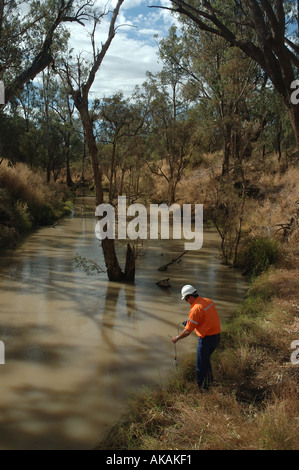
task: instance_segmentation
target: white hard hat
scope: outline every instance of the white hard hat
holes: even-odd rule
[[[184,300],[187,295],[190,295],[196,293],[196,288],[195,288],[191,285],[185,285],[181,290],[181,296],[182,296],[181,300]]]

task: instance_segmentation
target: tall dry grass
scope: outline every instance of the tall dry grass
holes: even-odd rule
[[[27,165],[21,163],[11,166],[5,159],[0,166],[0,246],[5,247],[15,244],[19,236],[27,232],[38,225],[45,225],[50,224],[65,214],[70,212],[69,194],[64,185],[54,184],[50,185],[45,182],[43,177],[39,174],[30,170]]]
[[[13,199],[30,203],[40,204],[49,198],[49,192],[45,185],[41,175],[33,172],[29,169],[27,165],[21,163],[11,166],[5,159],[0,166],[0,188],[8,193]]]

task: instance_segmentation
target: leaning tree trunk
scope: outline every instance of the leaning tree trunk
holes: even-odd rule
[[[95,194],[96,206],[97,206],[103,203],[102,172],[98,163],[98,152],[93,130],[93,124],[89,116],[87,105],[77,103],[84,129],[86,141],[90,157],[91,157],[94,178],[95,190]],[[123,274],[119,265],[115,251],[114,239],[102,239],[102,247],[109,281],[123,281]]]
[[[117,4],[113,10],[107,38],[99,51],[95,46],[95,35],[98,18],[94,17],[94,28],[91,37],[93,52],[93,60],[88,75],[87,81],[80,87],[76,91],[73,87],[71,78],[67,66],[65,71],[66,75],[66,79],[75,105],[80,114],[81,121],[84,129],[85,137],[89,153],[91,158],[93,171],[97,206],[104,202],[102,182],[102,172],[98,162],[98,151],[94,133],[93,124],[89,114],[88,95],[97,73],[115,35],[116,31],[115,25],[119,12],[121,6],[124,0],[117,0]],[[102,247],[106,265],[109,280],[114,281],[125,281],[125,275],[120,268],[116,254],[115,249],[114,239],[108,239],[102,240]],[[136,262],[129,256],[130,263]],[[80,64],[78,68],[78,73],[80,73]]]
[[[115,249],[115,243],[114,239],[105,238],[101,243],[106,266],[108,278],[111,281],[119,282],[126,281],[133,281],[135,274],[135,251],[128,243],[125,272],[122,271],[118,261]],[[91,120],[86,106],[81,106],[77,103],[84,129],[86,141],[90,157],[91,157],[94,178],[96,206],[101,205],[104,201],[102,182],[102,171],[99,166],[98,159],[98,151],[93,131],[93,124]]]

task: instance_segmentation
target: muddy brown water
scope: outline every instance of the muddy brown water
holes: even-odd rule
[[[219,238],[213,230],[205,230],[202,250],[189,252],[164,272],[157,269],[180,255],[184,250],[183,240],[156,240],[146,244],[138,261],[135,284],[126,285],[108,282],[105,273],[89,276],[73,263],[76,255],[92,259],[100,265],[104,265],[100,246],[95,234],[94,202],[92,198],[77,199],[75,213],[53,228],[42,228],[27,238],[19,248],[2,254],[0,265],[0,303],[1,307],[0,338],[5,347],[5,364],[0,364],[0,450],[36,449],[92,449],[124,410],[127,398],[143,387],[151,387],[164,382],[170,374],[175,374],[174,347],[169,338],[178,333],[178,324],[188,318],[188,304],[180,301],[180,288],[187,283],[194,284],[201,295],[212,298],[216,304],[223,324],[244,297],[248,284],[239,272],[221,265],[218,256]],[[185,355],[195,350],[197,337],[192,336],[176,344],[178,365]],[[167,289],[159,288],[155,282],[169,277],[171,286]],[[120,245],[120,258],[124,251]]]

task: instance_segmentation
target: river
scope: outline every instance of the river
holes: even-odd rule
[[[94,200],[90,198],[77,199],[75,212],[54,227],[40,229],[28,237],[20,247],[2,254],[0,264],[0,301],[1,309],[0,338],[5,348],[5,364],[0,365],[1,392],[0,397],[0,450],[69,450],[92,449],[123,411],[128,397],[145,386],[151,387],[161,383],[177,370],[174,364],[174,347],[169,337],[177,334],[179,323],[187,319],[189,304],[180,301],[180,290],[183,284],[194,284],[201,295],[212,298],[216,303],[222,323],[230,316],[245,295],[248,286],[246,280],[236,271],[220,264],[218,257],[219,238],[213,230],[205,229],[203,247],[197,251],[189,252],[162,273],[157,269],[185,251],[182,240],[159,240],[148,242],[143,248],[142,255],[138,260],[135,283],[126,285],[109,282],[105,273],[90,276],[76,266],[74,259],[78,254],[104,266],[99,240],[95,236]],[[177,357],[179,365],[184,356],[195,349],[196,341],[195,334],[177,344]],[[168,277],[171,285],[167,290],[157,286],[155,282]],[[120,257],[125,251],[120,247]]]

